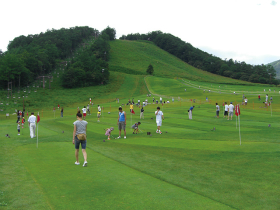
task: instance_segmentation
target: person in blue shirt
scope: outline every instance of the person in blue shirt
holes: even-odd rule
[[[124,130],[124,139],[126,139],[126,128],[125,130],[126,126],[126,114],[122,109],[122,107],[119,107],[119,114],[118,121],[119,135],[118,139],[121,138],[121,130]]]
[[[189,119],[192,119],[192,114],[193,108],[196,106],[191,106],[189,110],[188,109],[189,115]]]

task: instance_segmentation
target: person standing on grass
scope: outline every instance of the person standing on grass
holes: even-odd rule
[[[87,114],[90,115],[90,105],[88,103],[87,108]]]
[[[98,113],[99,111],[101,116],[101,108],[98,104]]]
[[[160,128],[162,124],[162,120],[164,120],[163,112],[161,110],[160,112],[160,107],[157,107],[157,111],[155,111],[156,118],[157,128],[156,133],[158,133],[162,134],[162,131],[161,133]]]
[[[219,106],[217,102],[216,104],[216,117],[219,118],[220,107]]]
[[[62,106],[61,111],[61,117],[63,117],[63,111],[64,111]]]
[[[132,114],[133,108],[133,104],[130,104],[130,111]]]
[[[19,120],[17,125],[18,135],[20,135],[20,122]]]
[[[85,108],[82,108],[83,116],[85,121],[86,116],[86,112],[87,112],[86,106],[83,107]]]
[[[268,102],[268,94],[266,94],[266,102]]]
[[[190,119],[192,119],[192,113],[195,106],[191,106],[189,110],[188,109],[189,114],[188,112],[189,118]]]
[[[30,129],[30,136],[31,138],[35,137],[36,123],[36,116],[34,116],[34,112],[32,112],[31,115],[28,120],[29,125]]]
[[[229,107],[226,101],[225,104],[225,109],[224,114],[224,118],[228,116],[228,107]]]
[[[258,100],[261,101],[260,93],[258,96]]]
[[[75,154],[76,160],[75,164],[78,165],[80,165],[79,158],[79,150],[80,144],[81,144],[83,156],[84,158],[84,162],[83,166],[86,167],[87,165],[87,160],[86,145],[87,141],[86,138],[83,140],[79,140],[77,136],[80,134],[82,134],[86,135],[87,126],[88,122],[83,120],[82,117],[82,115],[79,111],[76,115],[77,119],[73,124],[74,124],[73,137],[73,141],[72,141],[75,146]]]
[[[248,99],[245,97],[244,99],[245,105],[247,105]]]
[[[140,119],[142,119],[142,116],[144,120],[144,109],[142,105],[140,113]]]
[[[234,108],[234,106],[231,101],[230,104],[228,108],[229,111],[228,118],[229,121],[229,117],[231,117],[231,121],[232,120]]]
[[[101,112],[98,111],[97,114],[98,119],[97,122],[100,122],[100,118]]]
[[[124,139],[126,139],[126,114],[122,109],[122,107],[119,107],[119,111],[118,122],[119,135],[118,139],[122,138],[121,137],[121,130],[124,130]]]

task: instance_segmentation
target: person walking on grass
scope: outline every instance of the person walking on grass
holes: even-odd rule
[[[191,121],[192,117],[192,113],[195,106],[191,106],[189,110],[188,111],[189,118]]]
[[[34,116],[34,112],[32,112],[31,115],[28,120],[29,125],[30,129],[30,136],[31,138],[35,137],[36,123],[35,124],[36,120],[36,116]]]
[[[227,102],[225,102],[225,109],[224,114],[224,118],[227,117],[228,117],[228,110],[229,104],[228,106]]]
[[[85,121],[85,119],[87,114],[87,110],[85,105],[83,109],[82,107],[83,117]]]
[[[126,139],[126,114],[122,109],[122,107],[119,107],[119,111],[118,122],[119,135],[118,139],[122,138],[121,137],[121,130],[124,130],[124,139]]]
[[[234,108],[234,106],[231,101],[230,104],[228,108],[229,111],[228,118],[229,121],[229,117],[231,117],[231,121],[232,120]]]
[[[219,106],[217,102],[216,104],[216,117],[219,118],[220,107]]]
[[[86,167],[87,165],[87,160],[86,145],[87,141],[86,138],[86,134],[87,126],[88,122],[83,120],[82,115],[79,111],[76,115],[77,119],[73,124],[74,124],[73,137],[73,143],[75,146],[75,154],[76,160],[75,165],[80,165],[79,158],[79,150],[80,144],[81,144],[83,156],[84,158],[84,162],[83,166]]]
[[[144,120],[144,109],[142,105],[140,113],[140,119],[142,119],[142,116]]]
[[[156,133],[158,133],[162,134],[162,133],[160,129],[160,128],[162,124],[162,120],[164,120],[163,112],[161,110],[160,112],[160,107],[157,107],[157,111],[155,111],[156,118],[157,128]]]

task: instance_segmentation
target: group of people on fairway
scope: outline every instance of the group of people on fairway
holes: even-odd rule
[[[234,106],[231,101],[229,106],[226,101],[225,104],[224,118],[227,117],[229,121],[230,116],[232,121],[232,119],[234,110]],[[219,118],[220,107],[219,106],[217,102],[216,104],[216,117]]]

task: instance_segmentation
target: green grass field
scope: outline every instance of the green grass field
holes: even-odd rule
[[[103,142],[105,137],[103,129],[112,126],[117,128],[117,109],[118,105],[115,101],[107,102],[118,96],[122,97],[126,89],[129,97],[143,100],[148,97],[141,94],[140,88],[134,89],[129,87],[138,81],[139,87],[145,84],[143,76],[134,76],[124,75],[124,81],[118,91],[114,92],[100,98],[104,111],[101,118],[101,122],[97,122],[95,106],[91,115],[87,117],[88,124],[88,141],[87,148],[89,164],[87,168],[75,165],[74,147],[71,141],[76,110],[75,106],[67,108],[62,119],[57,110],[55,117],[53,111],[49,110],[44,111],[39,124],[39,148],[36,147],[36,139],[30,139],[27,126],[21,130],[21,135],[17,136],[15,116],[7,119],[1,115],[1,142],[2,146],[1,159],[1,188],[0,201],[2,209],[279,209],[279,164],[280,160],[279,131],[279,112],[265,109],[253,108],[250,103],[247,107],[241,106],[241,134],[242,144],[239,146],[239,136],[235,118],[231,121],[221,118],[215,118],[215,99],[210,103],[205,103],[203,91],[189,86],[185,94],[185,84],[179,80],[147,77],[146,81],[150,90],[157,95],[164,95],[163,100],[180,95],[181,101],[176,97],[175,102],[161,106],[165,117],[162,128],[163,135],[155,133],[156,127],[154,114],[157,104],[151,104],[145,107],[145,117],[140,128],[144,132],[133,136],[130,125],[139,120],[139,108],[135,108],[136,115],[130,116],[129,107],[123,106],[127,113],[127,139],[112,140]],[[235,101],[239,99],[240,95],[212,93],[220,103],[225,98]],[[191,106],[194,96],[198,97],[193,114],[193,120],[188,120],[187,109]],[[275,107],[279,106],[279,100],[275,95]],[[126,103],[128,99],[122,98],[120,104]],[[147,131],[152,132],[152,136],[145,135]],[[113,131],[113,136],[117,136],[119,132]],[[10,134],[11,138],[4,137],[6,133]],[[168,85],[170,89],[163,88]],[[149,102],[153,99],[149,97]]]
[[[52,90],[32,87],[25,104],[27,112],[40,112],[41,120],[39,124],[38,147],[36,138],[29,138],[29,131],[27,123],[21,131],[21,135],[17,135],[15,108],[22,107],[22,97],[15,102],[1,95],[0,132],[0,141],[2,146],[0,166],[0,209],[182,209],[280,209],[279,191],[280,145],[279,134],[280,100],[279,89],[271,86],[246,83],[212,75],[196,69],[163,52],[150,43],[118,41],[112,43],[112,57],[110,63],[112,70],[109,85],[66,90],[59,87],[59,77],[54,78]],[[87,116],[88,125],[87,140],[88,167],[75,166],[75,151],[72,142],[73,124],[77,107],[87,106],[90,97],[95,104],[91,107],[92,115]],[[219,119],[215,117],[215,103],[219,103],[222,111],[224,102],[241,103],[243,94],[248,98],[248,106],[241,105],[240,127],[241,145],[235,115],[232,121],[220,115]],[[111,133],[114,137],[118,136],[117,126],[118,108],[121,104],[127,115],[127,138],[105,140],[104,129],[112,126],[116,129]],[[135,101],[148,99],[150,104],[145,108],[145,119],[141,119],[140,134],[132,134],[131,125],[139,120],[139,107],[134,107],[136,115],[130,115],[129,106],[125,105],[129,98]],[[156,133],[155,110],[158,105],[152,103],[152,97],[158,100],[161,95],[164,101],[176,101],[169,104],[160,105],[165,117],[162,127],[162,135]],[[162,75],[150,76],[143,75],[149,63],[162,70]],[[264,107],[265,94],[273,97],[272,107]],[[97,104],[103,107],[103,113],[99,122],[97,122]],[[193,120],[189,120],[187,111],[191,105],[195,106],[193,113]],[[61,119],[57,104],[64,107],[64,117]],[[127,60],[120,56],[131,55]],[[5,112],[10,112],[10,117],[6,118]],[[116,98],[120,98],[120,103],[116,103]],[[130,74],[138,70],[139,74]],[[262,100],[257,99],[259,93]],[[11,138],[4,137],[8,133]],[[149,90],[152,95],[147,97]],[[155,64],[156,59],[161,64]],[[136,51],[134,58],[131,54]],[[55,113],[52,107],[56,107]],[[82,163],[82,152],[80,156]],[[151,132],[151,136],[146,135]]]

